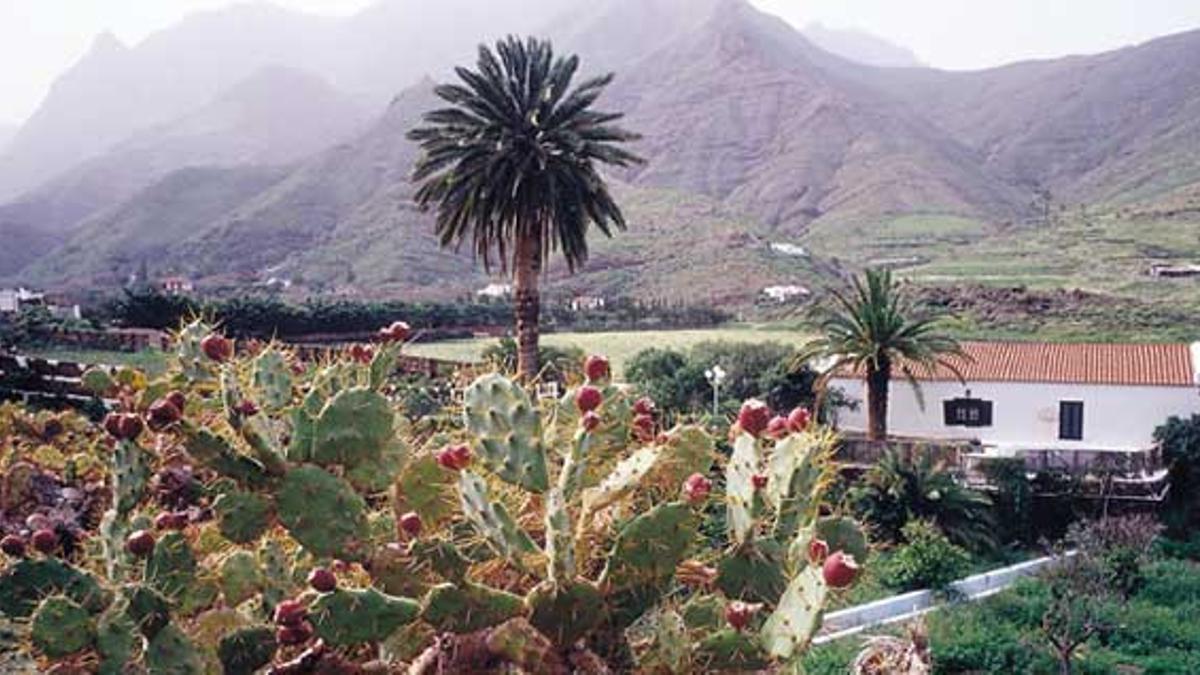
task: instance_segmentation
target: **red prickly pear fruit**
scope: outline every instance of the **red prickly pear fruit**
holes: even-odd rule
[[[312,627],[306,622],[302,622],[295,625],[285,625],[278,628],[276,634],[277,641],[281,644],[287,646],[293,646],[305,643],[312,637]]]
[[[712,485],[711,480],[699,473],[694,473],[684,481],[682,490],[684,498],[692,505],[697,505],[706,501],[711,491]]]
[[[797,407],[791,411],[787,419],[789,429],[794,433],[800,433],[806,430],[811,421],[811,413],[807,408],[801,407]]]
[[[189,518],[187,514],[182,512],[166,512],[158,514],[154,521],[155,528],[159,530],[181,530],[187,527],[189,522]]]
[[[579,388],[575,397],[575,401],[578,408],[581,413],[586,413],[594,410],[600,406],[603,401],[603,396],[600,390],[589,385],[586,385]]]
[[[751,479],[753,487],[757,490],[761,490],[765,489],[768,483],[768,477],[764,474],[754,474]]]
[[[472,453],[469,447],[464,445],[446,447],[437,453],[436,458],[439,465],[447,469],[455,471],[460,471],[466,468],[470,465]]]
[[[135,557],[141,558],[150,555],[155,546],[156,540],[154,535],[150,532],[146,530],[139,530],[130,534],[127,538],[125,544],[126,551]]]
[[[186,397],[184,393],[177,390],[173,390],[167,394],[164,398],[173,405],[181,414],[185,412],[186,408]]]
[[[144,428],[141,418],[135,414],[129,413],[122,415],[119,424],[120,435],[119,438],[131,441],[136,440],[141,434]]]
[[[121,425],[122,415],[115,413],[108,413],[103,420],[103,427],[107,433],[118,440],[122,440]]]
[[[241,400],[235,407],[235,411],[240,415],[244,417],[251,417],[258,414],[259,408],[257,404],[250,400]]]
[[[829,545],[823,540],[815,538],[810,541],[808,548],[808,556],[811,563],[816,564],[820,563],[826,559],[829,554]]]
[[[126,536],[125,545],[126,552],[136,557],[144,557],[148,556],[153,552],[157,541],[154,533],[148,530],[137,530]]]
[[[282,626],[298,626],[304,622],[307,617],[308,609],[300,600],[290,599],[279,602],[275,608],[273,618],[276,624]]]
[[[337,577],[333,572],[326,568],[314,568],[307,577],[307,581],[310,587],[319,592],[324,593],[329,593],[335,590],[337,586]]]
[[[368,364],[374,359],[374,351],[370,346],[359,344],[355,344],[350,349],[350,357],[356,362],[362,364]]]
[[[586,377],[589,382],[600,382],[608,379],[610,375],[610,365],[608,359],[600,355],[589,355],[585,361],[584,366],[584,372]]]
[[[651,442],[655,437],[655,422],[653,417],[649,415],[637,415],[633,421],[633,428],[634,436],[639,440],[643,442]]]
[[[840,589],[850,586],[858,575],[859,567],[852,555],[838,551],[831,554],[826,558],[823,568],[823,575],[825,583],[831,588]]]
[[[742,431],[756,437],[766,430],[771,418],[771,411],[765,403],[756,399],[751,399],[744,402],[739,412],[737,422]]]
[[[737,631],[741,631],[750,623],[753,618],[761,609],[762,605],[757,603],[753,604],[740,601],[733,601],[727,605],[724,612],[724,616],[728,624]]]
[[[179,421],[182,416],[181,411],[173,404],[164,398],[157,401],[151,405],[147,413],[148,424],[152,430],[160,431]]]
[[[778,439],[785,437],[788,433],[789,427],[787,419],[781,416],[774,416],[768,423],[766,430],[766,435],[771,438]]]
[[[402,515],[399,520],[399,524],[402,530],[410,537],[415,538],[421,533],[423,525],[419,514],[410,511]]]
[[[403,342],[407,340],[411,332],[409,324],[401,321],[397,321],[379,331],[379,336],[382,341],[390,343],[399,342]]]
[[[233,354],[233,345],[228,339],[221,335],[213,333],[206,336],[201,342],[201,349],[205,356],[211,360],[220,363],[228,360]]]
[[[582,416],[580,423],[585,432],[592,432],[601,424],[601,417],[593,411],[589,411]]]
[[[49,555],[57,549],[59,544],[59,538],[55,531],[47,528],[38,530],[33,533],[30,540],[33,548],[38,552]]]
[[[666,432],[661,432],[656,435],[655,439],[655,443],[659,445],[669,445],[671,438]]]
[[[641,397],[634,402],[633,409],[634,415],[653,415],[656,409],[656,405],[654,401],[648,397]]]
[[[4,537],[0,542],[0,551],[11,557],[24,557],[26,549],[26,540],[19,535],[11,534]]]
[[[25,525],[29,530],[34,531],[48,529],[53,529],[54,525],[53,522],[47,515],[40,513],[32,513],[25,520]]]

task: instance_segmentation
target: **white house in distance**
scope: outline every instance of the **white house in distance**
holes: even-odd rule
[[[925,404],[922,408],[912,387],[901,377],[893,377],[890,389],[888,423],[890,435],[928,439],[976,439],[988,455],[1019,456],[1040,452],[1051,454],[1061,451],[1140,453],[1154,449],[1153,431],[1171,416],[1189,416],[1200,411],[1200,344],[1063,344],[1011,342],[966,342],[961,345],[971,359],[960,366],[965,383],[946,368],[930,374],[917,373]],[[839,427],[853,431],[866,430],[866,383],[848,373],[829,382],[859,404],[855,410],[839,412]]]

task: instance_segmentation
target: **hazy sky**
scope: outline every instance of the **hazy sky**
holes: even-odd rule
[[[938,67],[956,69],[987,67],[1021,59],[1102,51],[1162,35],[1200,27],[1200,0],[752,0],[755,4],[800,26],[817,20],[832,28],[860,28],[912,49],[922,61]],[[32,113],[54,78],[84,53],[97,33],[109,29],[127,44],[134,44],[154,31],[170,25],[188,12],[232,4],[232,0],[0,0],[0,123],[18,123]],[[305,11],[329,14],[352,14],[373,0],[273,0],[277,4]]]

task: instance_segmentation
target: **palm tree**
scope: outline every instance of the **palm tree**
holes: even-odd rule
[[[947,463],[937,460],[932,452],[912,449],[890,448],[884,452],[879,462],[867,472],[861,484],[852,488],[848,496],[856,512],[872,529],[877,537],[895,543],[902,541],[904,525],[915,519],[931,521],[955,544],[977,551],[988,551],[995,547],[997,539],[991,499],[984,493],[963,486],[956,480]]]
[[[611,72],[570,87],[580,63],[576,56],[555,58],[550,42],[530,38],[524,41],[511,36],[498,42],[493,50],[481,44],[476,69],[456,68],[461,83],[439,85],[434,92],[450,106],[424,114],[424,125],[409,132],[408,137],[420,144],[422,152],[412,178],[420,184],[414,199],[422,209],[436,204],[436,230],[443,246],[458,246],[469,238],[474,252],[489,271],[494,261],[507,273],[511,264],[514,281],[519,376],[532,380],[538,375],[539,276],[552,250],[560,250],[571,273],[585,262],[588,255],[587,232],[593,224],[607,237],[626,223],[596,165],[625,167],[643,161],[618,145],[639,137],[612,124],[624,115],[593,110],[593,105],[614,77]]]
[[[808,343],[801,351],[797,361],[802,364],[817,359],[828,362],[821,385],[841,370],[851,370],[865,375],[868,400],[868,440],[883,440],[887,438],[887,419],[890,379],[897,369],[914,388],[921,401],[921,391],[916,378],[918,371],[930,373],[941,365],[963,380],[957,365],[969,359],[955,339],[938,332],[942,317],[916,317],[912,299],[887,270],[868,269],[862,278],[855,277],[849,292],[831,290],[834,308],[825,310],[826,315],[820,324],[820,336]]]

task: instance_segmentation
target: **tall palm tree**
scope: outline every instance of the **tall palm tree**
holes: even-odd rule
[[[939,332],[942,316],[918,317],[911,297],[887,270],[868,269],[862,277],[855,277],[849,291],[831,290],[833,308],[827,308],[820,324],[820,335],[802,348],[798,361],[804,364],[816,358],[827,362],[824,381],[839,371],[848,369],[865,375],[868,401],[868,439],[886,440],[890,379],[896,370],[913,386],[920,401],[921,391],[916,377],[919,372],[930,373],[941,365],[962,379],[958,365],[969,358],[955,339]]]
[[[577,56],[555,57],[550,42],[530,38],[524,41],[511,36],[496,43],[494,50],[481,44],[476,69],[456,68],[461,83],[439,85],[434,92],[450,105],[423,115],[424,124],[408,133],[423,149],[412,178],[420,184],[415,200],[423,208],[436,205],[436,229],[443,246],[457,246],[469,238],[475,254],[489,270],[494,262],[513,273],[519,375],[530,380],[538,376],[539,276],[552,251],[559,250],[572,273],[588,259],[587,231],[593,224],[607,237],[626,223],[597,167],[601,164],[623,167],[643,161],[619,145],[639,137],[612,124],[624,115],[594,110],[593,105],[613,78],[613,73],[588,79],[572,89],[571,84],[580,64]]]

